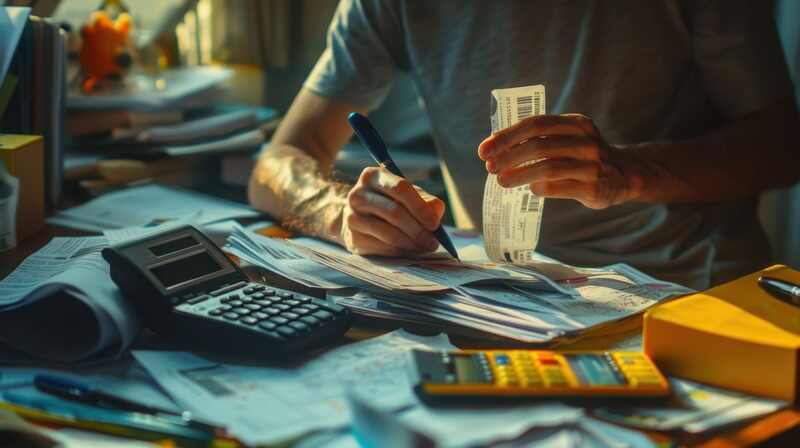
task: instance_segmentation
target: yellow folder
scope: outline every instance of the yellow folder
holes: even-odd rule
[[[668,374],[686,378],[722,387],[784,400],[796,401],[798,397],[800,342],[800,308],[777,299],[762,289],[756,281],[761,274],[800,283],[800,272],[782,265],[776,265],[714,288],[660,305],[648,311],[644,317],[644,351]]]

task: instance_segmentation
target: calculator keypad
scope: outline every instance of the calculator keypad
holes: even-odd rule
[[[500,386],[511,387],[544,387],[553,388],[574,386],[578,385],[577,379],[573,378],[565,359],[552,352],[544,351],[529,352],[525,351],[509,351],[507,352],[489,352],[482,354],[483,362],[495,376],[495,383]],[[606,354],[618,375],[630,386],[639,388],[658,387],[662,385],[662,379],[656,369],[643,354],[632,352],[618,352]]]
[[[288,339],[303,334],[334,319],[335,315],[346,312],[341,306],[291,292],[278,290],[262,285],[242,282],[235,285],[227,286],[202,296],[202,300],[191,299],[180,305],[183,310],[196,314],[203,314],[212,318],[240,324],[263,332],[277,339]],[[200,304],[200,307],[186,306]]]
[[[572,382],[565,370],[561,359],[557,358],[548,352],[539,352],[511,351],[509,352],[490,352],[490,361],[496,376],[495,381],[498,385],[508,387],[568,387]]]
[[[635,387],[655,387],[661,385],[661,378],[656,370],[644,355],[640,353],[613,353],[613,358],[623,374],[631,385]]]

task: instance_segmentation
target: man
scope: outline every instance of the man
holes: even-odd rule
[[[330,180],[331,167],[339,149],[352,135],[345,118],[350,111],[366,112],[381,103],[397,70],[409,71],[429,115],[457,225],[480,229],[483,186],[487,172],[497,173],[503,186],[529,185],[534,193],[547,197],[538,251],[575,266],[626,262],[656,276],[700,289],[755,270],[768,262],[769,248],[755,215],[756,194],[767,188],[789,185],[798,179],[795,132],[797,118],[788,77],[772,21],[770,2],[665,0],[586,1],[438,1],[342,0],[330,26],[327,47],[253,171],[249,193],[252,204],[309,233],[342,244],[354,253],[392,255],[432,251],[438,246],[431,234],[444,214],[443,202],[380,168],[366,168],[354,187]],[[550,115],[530,118],[493,136],[488,136],[490,89],[545,84]],[[530,166],[520,165],[535,158],[545,160]]]

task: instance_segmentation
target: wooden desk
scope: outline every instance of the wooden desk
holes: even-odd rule
[[[687,446],[695,446],[705,448],[729,448],[745,446],[777,447],[800,446],[800,410],[793,408],[774,413],[755,421],[720,432],[710,439],[688,443]],[[89,233],[48,225],[32,237],[24,241],[15,249],[5,252],[0,252],[0,278],[5,278],[19,263],[46,243],[54,236],[85,236]],[[562,346],[558,348],[609,349],[621,338],[632,334],[623,332],[617,337],[600,339],[582,340],[570,345]],[[378,328],[354,327],[347,334],[345,339],[351,341],[362,340],[382,334],[394,328],[389,326]],[[480,344],[473,341],[454,338],[454,343],[460,347],[479,348]],[[678,441],[662,434],[649,434],[657,442],[674,443]]]

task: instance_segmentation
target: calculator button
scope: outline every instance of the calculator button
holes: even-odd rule
[[[254,312],[256,313],[252,313],[251,316],[257,319],[262,320],[263,320],[269,317],[269,315],[262,312]]]
[[[269,320],[277,324],[284,324],[289,322],[288,319],[285,318],[280,316],[274,316],[270,318],[269,319]]]
[[[238,314],[234,312],[228,312],[224,314],[223,313],[223,317],[230,320],[236,320],[240,317],[239,314]]]
[[[213,316],[218,316],[222,314],[223,314],[224,310],[218,308],[213,310],[212,310],[208,313]]]
[[[246,285],[246,283],[244,282],[240,282],[235,284],[224,287],[211,292],[210,295],[215,297],[238,289]]]
[[[238,308],[233,308],[232,311],[243,315],[249,314],[252,311],[246,308],[240,307]]]
[[[244,307],[251,310],[255,311],[263,309],[262,308],[262,306],[258,304],[252,303],[246,303],[248,304],[244,304]]]
[[[249,295],[255,293],[256,291],[254,287],[248,287],[243,290],[243,292],[244,294]]]
[[[307,297],[299,296],[295,296],[295,300],[296,300],[303,304],[311,302],[311,298]]]
[[[250,296],[253,300],[260,300],[264,298],[265,297],[264,294],[259,292],[260,293],[255,293]]]
[[[283,336],[273,331],[264,331],[264,335],[265,334],[275,339],[280,341],[284,341],[285,339]]]
[[[232,300],[228,302],[229,305],[234,306],[240,306],[244,303],[239,300]]]
[[[294,321],[287,324],[296,330],[301,331],[305,331],[309,329],[309,327],[304,323],[298,321]]]
[[[279,291],[275,294],[279,297],[285,299],[289,299],[293,298],[293,294],[289,292],[285,291]]]
[[[274,315],[281,313],[281,310],[273,307],[268,308],[262,309],[262,311],[269,314]]]
[[[282,302],[284,303],[291,306],[295,306],[300,305],[300,302],[294,299],[289,299]]]
[[[310,311],[310,310],[300,307],[296,307],[298,308],[293,308],[292,311],[293,312],[299,315],[305,315],[311,312]]]
[[[301,316],[299,320],[307,324],[312,326],[316,325],[320,323],[320,320],[312,316]]]
[[[286,326],[281,326],[277,328],[277,331],[281,334],[285,336],[292,336],[296,334],[296,331],[290,327]]]
[[[277,328],[277,324],[268,321],[264,321],[259,324],[259,327],[265,330],[273,330]]]
[[[313,311],[320,309],[316,304],[311,303],[307,303],[307,304],[302,305],[302,307],[307,309]]]
[[[321,320],[328,320],[333,318],[333,314],[323,310],[313,312],[312,316],[313,316]]]
[[[643,384],[650,385],[660,384],[660,378],[654,375],[650,375],[652,376],[639,376],[635,377],[635,381],[639,384]]]
[[[525,378],[526,383],[531,386],[540,386],[544,383],[543,382],[541,378],[534,378],[529,377]]]
[[[194,298],[188,300],[188,303],[191,304],[196,304],[204,301],[209,299],[211,297],[207,295],[201,295]]]
[[[539,360],[542,365],[557,365],[559,364],[557,360],[553,358],[544,358]]]
[[[251,316],[247,316],[243,318],[242,317],[241,322],[251,325],[258,323],[258,319],[255,318]]]
[[[499,365],[505,365],[509,364],[509,357],[503,354],[495,354],[494,359],[495,357],[495,363]]]
[[[275,308],[277,308],[284,311],[291,309],[291,307],[287,305],[280,303],[276,304],[271,305]]]
[[[300,316],[296,314],[291,312],[284,312],[279,315],[281,316],[291,320],[296,319]]]
[[[265,286],[261,285],[254,285],[252,288],[255,290],[253,291],[259,292],[263,291],[267,288]]]
[[[242,303],[251,303],[255,300],[250,296],[246,296],[239,299]]]

